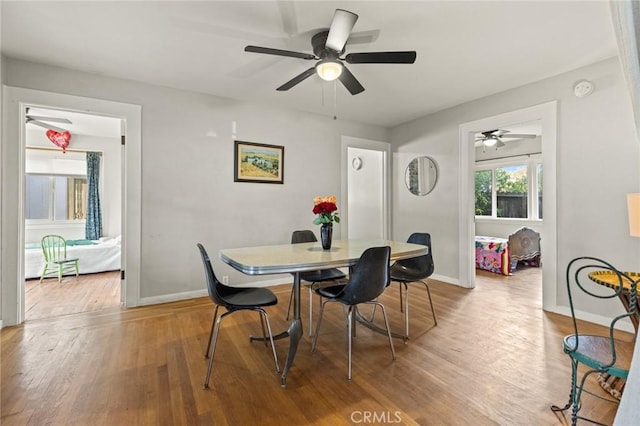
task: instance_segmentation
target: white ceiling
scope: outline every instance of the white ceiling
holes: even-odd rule
[[[122,131],[121,123],[120,119],[78,112],[62,110],[30,107],[28,113],[33,116],[59,118],[67,119],[72,122],[70,124],[51,121],[44,118],[38,120],[42,122],[70,132],[74,135],[86,135],[113,138],[120,138]],[[30,123],[27,127],[27,131],[37,131],[42,133],[46,133],[47,129]]]
[[[6,56],[181,89],[334,116],[334,85],[313,76],[287,92],[276,92],[276,88],[312,65],[311,61],[243,52],[247,44],[311,53],[310,36],[330,25],[335,8],[347,9],[361,16],[353,29],[355,34],[373,36],[373,41],[366,43],[347,43],[346,52],[417,50],[417,59],[414,65],[356,64],[347,66],[365,88],[365,92],[352,97],[338,82],[336,108],[338,118],[386,126],[393,126],[449,107],[546,78],[617,55],[608,1],[411,1],[293,1],[177,1],[173,2],[89,1],[6,1],[1,1],[2,53]]]

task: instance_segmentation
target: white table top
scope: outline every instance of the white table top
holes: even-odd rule
[[[331,250],[323,250],[320,242],[276,245],[227,249],[220,250],[220,258],[225,262],[241,272],[251,275],[290,273],[354,265],[367,248],[381,246],[391,246],[391,261],[424,255],[428,254],[428,248],[422,245],[386,240],[333,240]]]

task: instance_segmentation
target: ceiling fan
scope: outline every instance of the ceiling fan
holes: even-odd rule
[[[69,119],[56,117],[39,116],[33,115],[29,113],[30,109],[27,107],[26,114],[26,123],[36,125],[44,128],[49,130],[53,130],[57,132],[62,133],[69,131],[67,130],[50,124],[47,122],[52,122],[68,124],[73,124]]]
[[[331,81],[338,79],[353,96],[366,90],[349,70],[345,67],[344,62],[352,64],[372,63],[381,64],[411,64],[415,62],[416,56],[416,51],[369,52],[348,54],[344,57],[339,57],[344,53],[345,47],[357,19],[358,15],[342,9],[336,9],[330,28],[316,34],[312,37],[311,42],[314,54],[248,45],[244,50],[248,52],[282,56],[318,61],[315,65],[293,78],[275,90],[282,91],[288,90],[316,73],[324,80]]]
[[[495,146],[496,149],[505,145],[503,141],[504,138],[513,139],[532,139],[538,136],[534,134],[517,134],[511,133],[507,130],[495,129],[496,130],[485,131],[476,136],[475,141],[475,147],[491,147]]]

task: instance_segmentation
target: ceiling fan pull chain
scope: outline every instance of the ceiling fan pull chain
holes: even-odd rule
[[[333,119],[336,120],[337,118],[337,80],[335,80],[333,81],[334,101],[334,112]]]

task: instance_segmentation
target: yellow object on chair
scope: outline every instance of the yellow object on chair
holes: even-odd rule
[[[67,258],[66,246],[66,242],[63,237],[56,235],[47,235],[42,238],[41,243],[45,260],[45,265],[41,274],[40,283],[49,274],[56,273],[58,277],[58,282],[61,282],[62,277],[65,272],[73,272],[74,270],[77,278],[79,274],[78,258]]]

